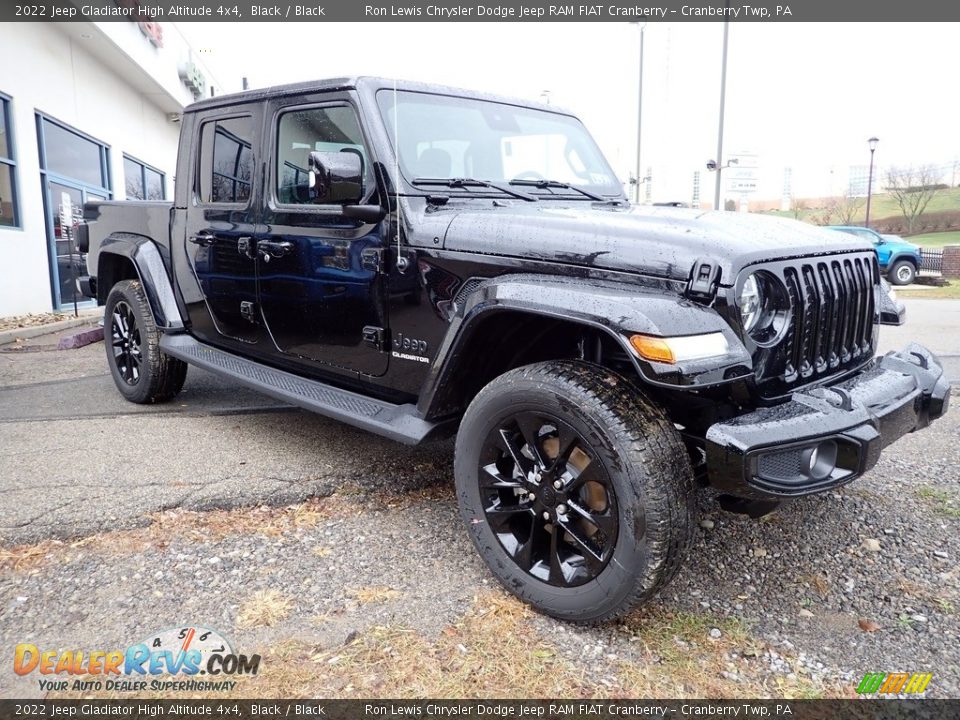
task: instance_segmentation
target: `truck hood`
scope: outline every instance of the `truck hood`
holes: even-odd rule
[[[872,247],[868,242],[788,219],[756,214],[692,210],[668,207],[636,206],[622,208],[585,203],[565,206],[550,205],[551,201],[482,207],[446,207],[445,212],[456,212],[445,233],[444,248],[450,250],[566,263],[587,267],[632,272],[685,281],[689,278],[694,261],[711,258],[721,270],[721,284],[730,286],[741,268],[761,261],[789,259],[795,257],[868,250]]]

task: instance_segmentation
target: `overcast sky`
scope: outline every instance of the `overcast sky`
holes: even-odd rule
[[[868,137],[880,137],[876,158],[879,165],[933,162],[946,166],[960,156],[960,95],[955,88],[958,24],[855,24],[732,23],[730,29],[724,155],[745,151],[757,154],[761,196],[780,197],[784,166],[792,166],[798,195],[843,192],[849,166],[869,162]],[[369,23],[347,24],[295,23],[184,23],[179,27],[228,89],[236,89],[245,74],[253,87],[342,75],[367,74],[435,82],[534,99],[549,91],[550,102],[574,110],[590,128],[621,178],[625,180],[635,163],[639,25],[622,23]],[[642,164],[654,166],[656,194],[685,197],[693,172],[716,154],[723,23],[651,23],[646,26]]]

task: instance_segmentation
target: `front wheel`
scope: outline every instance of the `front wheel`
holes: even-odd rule
[[[908,285],[914,281],[916,273],[916,268],[910,261],[902,260],[895,263],[891,268],[888,275],[891,283],[899,286]]]
[[[104,320],[104,335],[108,365],[117,388],[127,400],[140,404],[163,402],[174,398],[182,388],[186,377],[187,363],[160,352],[159,345],[160,334],[156,326],[150,306],[140,282],[135,280],[123,280],[113,287],[106,301]]]
[[[694,524],[694,485],[689,459],[677,431],[662,410],[625,379],[600,367],[574,361],[556,361],[522,367],[498,377],[478,394],[465,413],[456,441],[455,476],[459,506],[473,543],[495,576],[508,590],[546,614],[574,622],[595,623],[621,616],[662,589],[676,574],[691,542]]]

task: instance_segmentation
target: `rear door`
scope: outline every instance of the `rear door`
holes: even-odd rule
[[[265,231],[257,237],[260,305],[271,340],[286,359],[323,371],[378,376],[387,371],[389,353],[377,346],[387,341],[385,278],[380,269],[385,243],[382,223],[371,223],[344,217],[341,206],[322,197],[310,197],[308,159],[311,151],[359,153],[363,159],[365,202],[376,202],[377,192],[369,146],[361,129],[359,115],[348,93],[324,93],[312,97],[278,98],[268,106],[270,148],[262,225]]]
[[[209,342],[246,349],[260,342],[264,332],[257,311],[255,256],[253,246],[260,194],[258,185],[259,141],[262,125],[263,104],[255,103],[201,113],[196,120],[193,142],[196,149],[192,197],[186,207],[184,247],[188,262],[200,288],[203,302],[190,303],[188,307],[194,335]]]

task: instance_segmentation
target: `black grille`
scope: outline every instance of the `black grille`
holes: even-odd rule
[[[862,255],[789,265],[783,268],[783,278],[790,299],[792,318],[781,346],[783,357],[783,381],[788,384],[805,383],[828,375],[873,357],[874,286],[879,280],[874,259]]]

